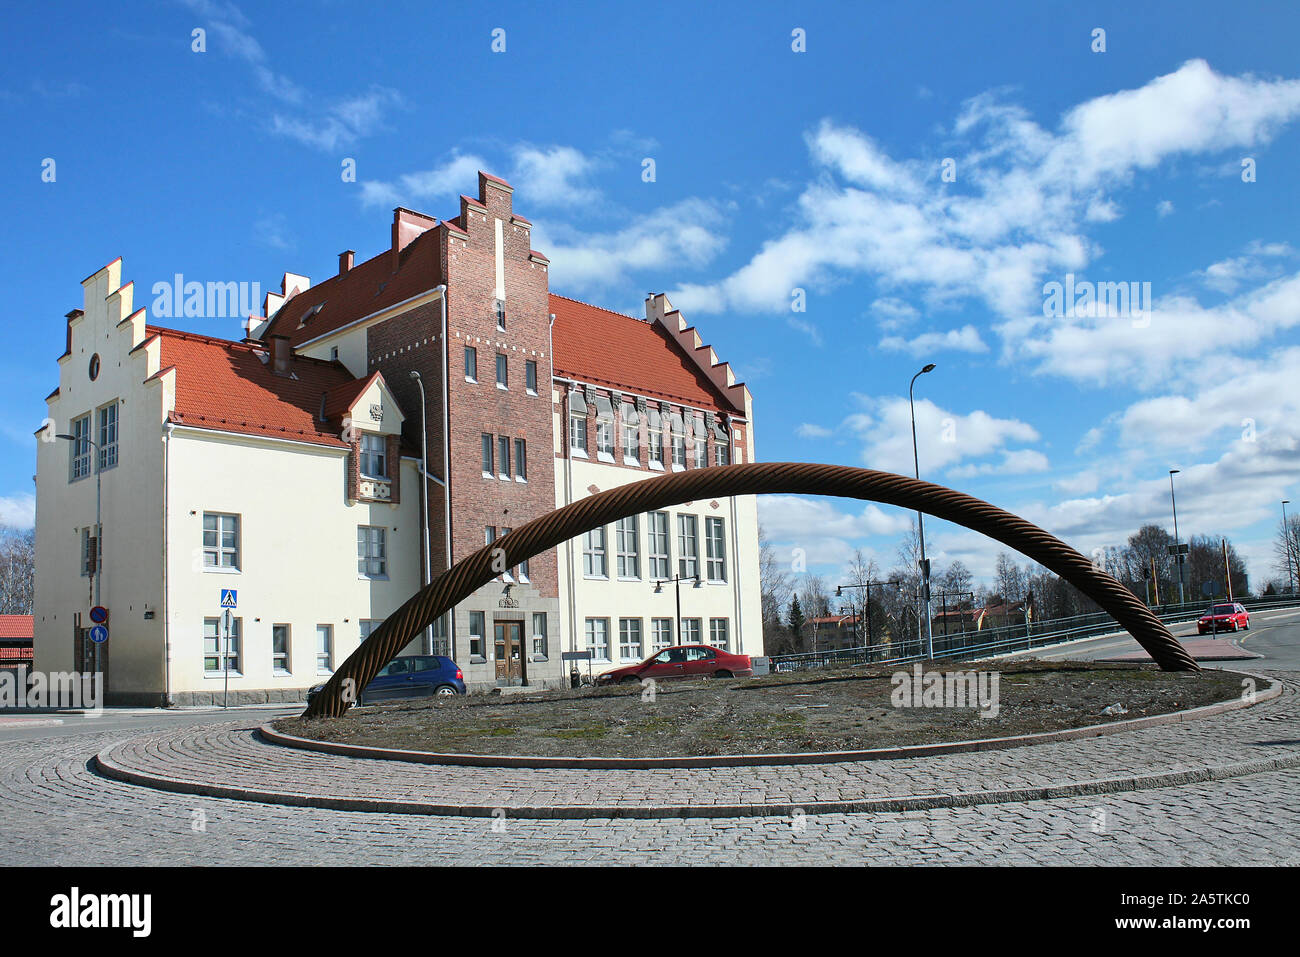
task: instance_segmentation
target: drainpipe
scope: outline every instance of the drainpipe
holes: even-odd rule
[[[442,375],[443,385],[443,472],[444,481],[443,490],[446,569],[452,568],[452,540],[449,467],[450,463],[449,410],[449,353],[447,303],[447,287],[444,282],[435,288],[440,293],[441,315],[441,327],[443,362]],[[446,632],[450,657],[456,660],[455,627],[455,608],[448,612]]]
[[[170,625],[168,584],[169,578],[169,554],[168,527],[170,511],[169,506],[169,457],[170,439],[174,426],[169,420],[164,426],[163,484],[162,557],[162,600],[159,612],[162,616],[164,680],[163,697],[163,707],[173,706],[170,677]]]

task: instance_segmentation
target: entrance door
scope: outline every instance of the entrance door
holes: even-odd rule
[[[496,678],[499,683],[524,684],[525,672],[523,638],[523,623],[519,621],[499,621],[494,623],[494,655],[496,670]]]

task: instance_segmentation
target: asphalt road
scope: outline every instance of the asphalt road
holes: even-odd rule
[[[1205,662],[1207,667],[1225,667],[1237,670],[1275,669],[1300,671],[1300,609],[1292,609],[1251,612],[1250,630],[1236,633],[1220,633],[1218,640],[1227,643],[1234,643],[1247,650],[1265,657],[1227,662]],[[1015,654],[1007,657],[1034,657],[1046,660],[1096,660],[1140,650],[1138,643],[1124,632]],[[1170,627],[1176,637],[1197,637],[1195,621]]]

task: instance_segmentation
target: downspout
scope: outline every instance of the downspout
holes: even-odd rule
[[[443,392],[443,478],[444,520],[446,569],[450,570],[452,566],[452,540],[449,467],[450,461],[449,412],[449,354],[447,305],[446,301],[447,287],[444,282],[435,288],[440,293],[441,315],[441,327],[443,362],[442,376]],[[449,612],[446,629],[449,655],[454,662],[456,658],[455,631],[455,608]]]
[[[162,645],[164,670],[163,707],[172,707],[170,672],[170,624],[168,583],[169,575],[169,547],[168,536],[170,511],[169,506],[169,450],[173,424],[169,421],[164,424],[163,442],[164,446],[163,466],[162,523],[162,596],[161,609],[163,638]]]

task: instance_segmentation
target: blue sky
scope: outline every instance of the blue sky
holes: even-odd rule
[[[552,291],[637,314],[647,291],[664,291],[754,391],[759,458],[837,462],[910,472],[907,382],[925,361],[939,366],[916,384],[921,474],[1025,515],[1084,550],[1121,543],[1143,522],[1169,523],[1168,468],[1178,468],[1180,532],[1231,535],[1257,577],[1272,574],[1271,539],[1283,497],[1300,501],[1300,241],[1296,237],[1300,135],[1300,9],[1293,4],[1006,4],[992,14],[967,4],[828,4],[791,14],[780,4],[368,4],[184,0],[126,5],[54,4],[9,12],[0,63],[0,167],[9,343],[0,356],[0,522],[31,524],[34,442],[81,279],[120,254],[143,307],[158,280],[244,281],[275,289],[284,270],[328,277],[346,247],[367,258],[386,245],[393,204],[450,217],[482,167],[514,183],[517,210],[536,223],[534,244],[552,258]],[[762,519],[782,555],[799,546],[831,581],[857,546],[889,566],[907,515],[850,501],[765,498]],[[1083,281],[1150,283],[1147,314],[1045,316],[1044,284]],[[958,557],[984,577],[999,548],[962,529],[933,521],[926,537],[938,569]],[[168,320],[212,334],[240,336],[237,320]],[[206,51],[192,51],[192,30],[205,30]],[[356,183],[339,175],[346,159],[356,160]],[[55,182],[41,181],[44,160],[55,160]],[[1095,28],[1105,30],[1105,52],[1093,52]],[[494,29],[504,30],[505,52],[492,51]]]

